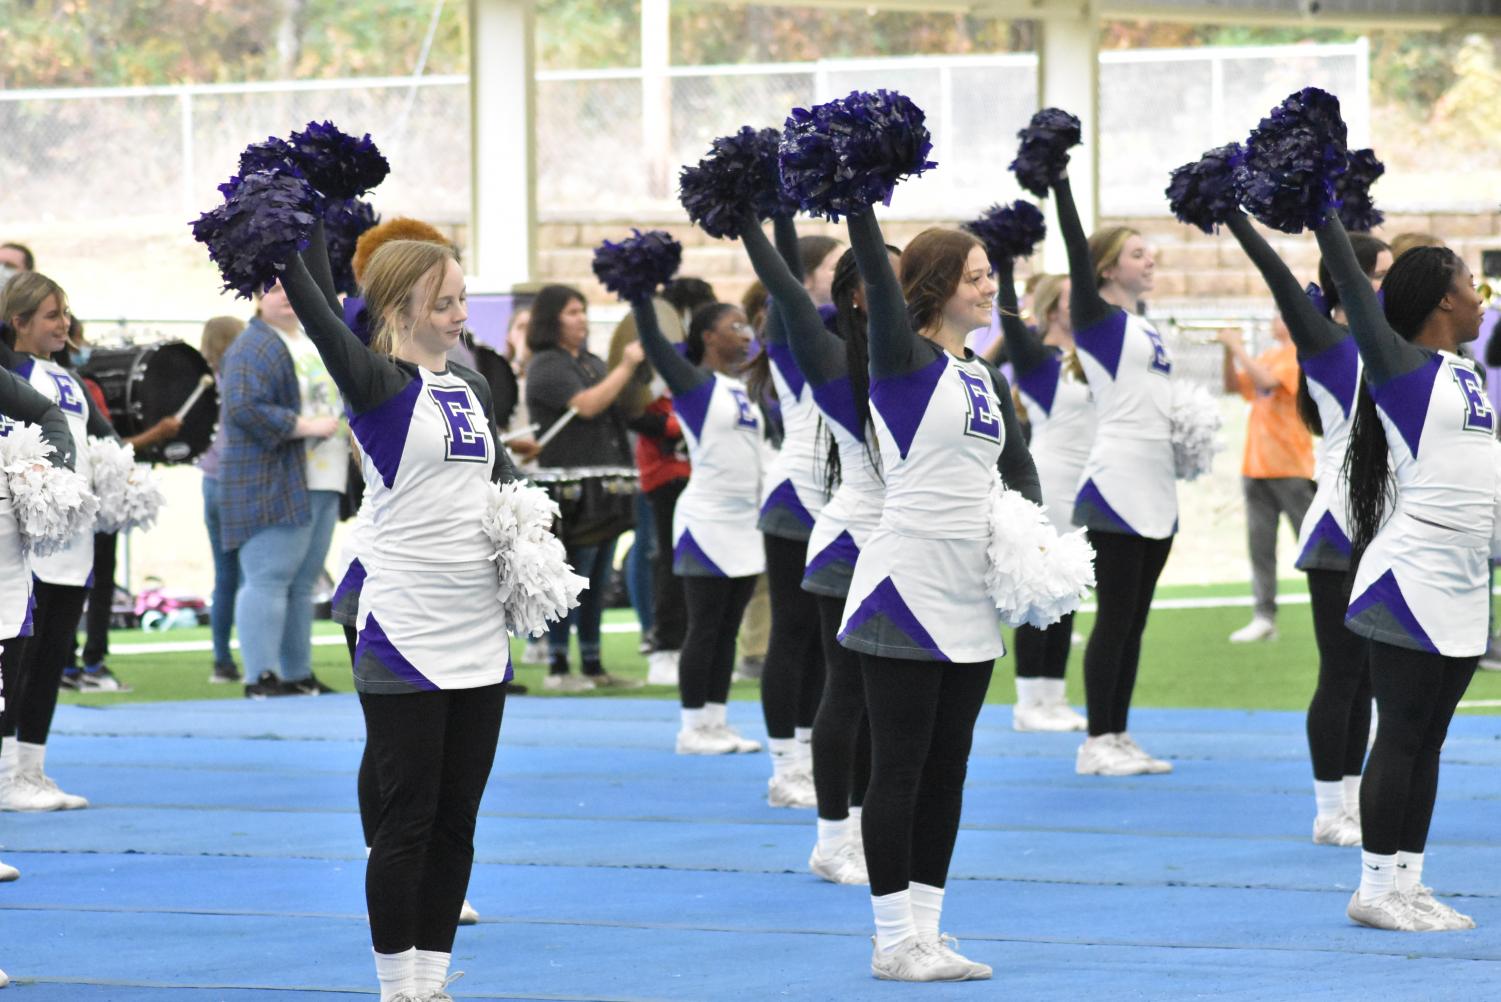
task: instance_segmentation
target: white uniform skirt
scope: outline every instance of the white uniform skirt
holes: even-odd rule
[[[674,552],[673,572],[679,576],[740,578],[759,575],[765,571],[765,550],[761,530],[757,528],[757,510],[753,501],[742,498],[727,500],[707,497],[693,491],[692,479],[675,506],[673,528]]]
[[[0,642],[17,637],[25,624],[31,596],[31,573],[22,549],[20,533],[8,489],[0,486]]]
[[[885,494],[841,489],[837,490],[818,516],[808,541],[805,571],[801,586],[804,591],[838,598],[847,598],[858,557],[880,519]]]

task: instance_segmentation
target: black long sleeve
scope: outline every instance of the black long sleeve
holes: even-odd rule
[[[982,361],[989,374],[1000,404],[1004,430],[1004,444],[997,465],[1006,486],[1021,493],[1027,500],[1039,505],[1043,504],[1039,478],[1034,461],[1026,442],[1026,434],[1017,415],[1009,382],[998,369]]]
[[[1287,326],[1300,358],[1311,357],[1339,343],[1349,336],[1349,332],[1319,312],[1287,266],[1256,229],[1244,214],[1237,212],[1225,223],[1263,277]]]
[[[912,330],[901,289],[891,265],[883,234],[872,210],[847,216],[847,226],[856,260],[865,287],[869,322],[869,352],[871,376],[875,379],[893,378],[913,372],[932,361],[931,344]]]
[[[1054,181],[1055,202],[1061,234],[1067,250],[1071,282],[1070,306],[1074,329],[1079,330],[1091,327],[1109,317],[1121,308],[1107,303],[1099,293],[1088,245],[1088,240],[1077,211],[1068,179],[1064,177]]]
[[[667,339],[660,329],[652,303],[648,298],[630,303],[640,342],[649,360],[667,384],[674,396],[682,396],[710,381],[713,376],[684,358]]]
[[[1345,229],[1336,213],[1331,211],[1316,235],[1326,265],[1332,277],[1349,320],[1349,329],[1355,340],[1367,373],[1374,384],[1379,385],[1426,364],[1432,354],[1403,339],[1387,323],[1382,306],[1366,275],[1360,267]]]
[[[1026,375],[1056,356],[1053,350],[1022,321],[1014,283],[1013,262],[1009,259],[1001,259],[994,262],[999,300],[999,316],[1005,344],[1017,376]]]
[[[118,442],[121,440],[112,423],[99,408],[92,395],[85,390],[84,394],[88,410],[86,425],[88,436],[95,438],[103,438]]]
[[[54,449],[49,458],[53,466],[74,469],[75,458],[73,438],[65,415],[51,400],[32,387],[28,381],[5,369],[0,369],[0,414],[17,421],[36,425],[40,428],[43,440]]]
[[[309,271],[334,313],[342,316],[342,308],[334,281],[326,243],[325,225],[321,220],[315,225],[308,247],[302,255]]]
[[[773,219],[773,234],[776,248],[787,268],[800,285],[806,277],[803,271],[798,236],[794,218],[780,216]]]
[[[822,318],[807,291],[792,269],[792,259],[788,259],[784,249],[774,248],[759,224],[748,216],[741,228],[741,239],[758,277],[766,287],[780,316],[794,361],[805,379],[818,386],[848,374],[844,342],[825,328]],[[791,243],[795,249],[795,232]]]

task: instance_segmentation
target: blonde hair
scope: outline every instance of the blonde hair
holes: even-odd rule
[[[61,286],[40,272],[29,271],[14,274],[0,291],[0,320],[14,327],[30,321],[33,316],[49,297],[57,296],[59,307],[66,309],[67,297]]]
[[[223,357],[230,344],[246,327],[245,323],[237,317],[229,316],[217,316],[205,322],[200,341],[201,353],[214,371],[218,371]]]
[[[1445,243],[1437,236],[1429,233],[1419,232],[1405,232],[1394,236],[1389,245],[1394,261],[1409,251],[1421,247],[1446,247]]]
[[[1088,239],[1088,249],[1093,267],[1097,287],[1103,287],[1106,281],[1104,273],[1116,265],[1127,241],[1134,236],[1140,236],[1139,231],[1129,226],[1115,226],[1096,231]]]
[[[458,261],[452,246],[412,240],[396,240],[384,244],[372,255],[365,268],[363,287],[366,311],[372,323],[371,347],[375,352],[390,355],[396,352],[400,317],[408,305],[417,313],[431,312],[442,281],[441,268],[449,261]],[[421,289],[420,299],[412,299]]]
[[[1059,307],[1064,282],[1068,280],[1068,276],[1059,274],[1044,274],[1039,276],[1032,294],[1031,313],[1038,329],[1039,338],[1045,336],[1049,325],[1049,314]]]

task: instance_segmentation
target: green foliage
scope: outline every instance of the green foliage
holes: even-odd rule
[[[640,65],[640,0],[539,0],[537,11],[537,63],[540,68],[553,69],[603,68]]]

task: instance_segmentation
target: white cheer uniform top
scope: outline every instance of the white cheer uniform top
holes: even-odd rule
[[[1337,343],[1300,361],[1310,396],[1318,410],[1322,432],[1315,453],[1316,492],[1302,522],[1297,544],[1296,567],[1301,570],[1348,570],[1351,556],[1347,502],[1348,489],[1343,470],[1355,409],[1362,366],[1354,338],[1348,336]]]
[[[29,635],[32,603],[32,573],[23,549],[19,524],[15,514],[7,477],[0,471],[0,644],[14,637]],[[21,423],[0,414],[0,438],[6,437],[12,430],[20,427]]]
[[[879,523],[885,496],[885,484],[880,476],[878,447],[868,443],[855,406],[851,381],[846,375],[812,387],[814,402],[838,450],[840,465],[840,484],[816,518],[809,540],[802,588],[812,593],[846,599],[859,553]]]
[[[1067,371],[1064,356],[1056,356],[1023,373],[1016,369],[1015,384],[1027,412],[1031,429],[1030,449],[1037,469],[1043,499],[1050,522],[1059,532],[1072,531],[1077,493],[1096,434],[1097,422],[1093,397],[1088,383]]]
[[[689,452],[693,473],[678,499],[673,517],[674,573],[683,576],[740,578],[758,575],[765,570],[764,547],[757,524],[764,458],[761,422],[742,381],[717,372],[685,394],[674,395],[673,403]]]
[[[801,540],[808,539],[817,516],[828,499],[825,487],[823,451],[820,447],[821,428],[812,390],[793,359],[790,347],[785,344],[769,344],[765,347],[781,413],[784,432],[781,448],[767,470],[758,524],[761,531],[773,536]]]
[[[366,575],[365,566],[360,557],[368,546],[373,529],[373,507],[367,503],[362,503],[353,521],[338,556],[334,580],[338,582],[331,599],[331,618],[336,622],[349,626],[356,626],[358,622],[358,601]]]
[[[73,439],[75,455],[75,470],[88,482],[92,482],[92,466],[88,445],[88,403],[85,388],[78,376],[51,361],[28,355],[13,371],[16,375],[29,381],[33,388],[57,405],[66,418]],[[84,587],[92,580],[94,557],[92,528],[84,528],[77,533],[63,550],[31,560],[32,572],[38,580],[55,585]]]

